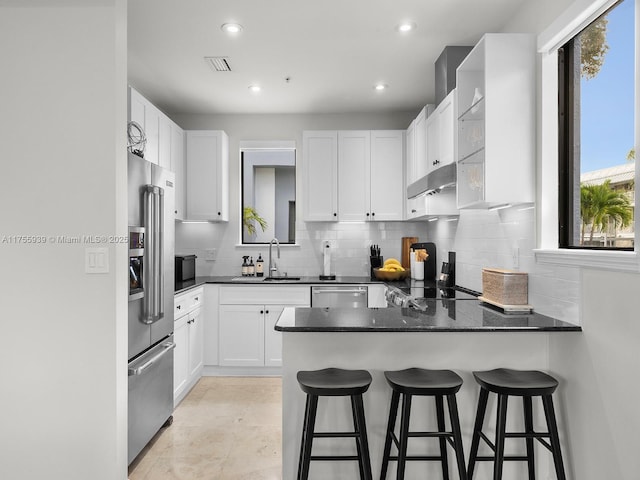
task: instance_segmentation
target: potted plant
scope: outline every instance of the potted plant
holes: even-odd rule
[[[256,234],[256,228],[255,223],[259,224],[263,232],[265,231],[268,225],[266,221],[261,217],[253,207],[244,207],[243,214],[243,225],[249,235],[252,236]]]

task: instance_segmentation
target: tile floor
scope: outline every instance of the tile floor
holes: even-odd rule
[[[169,427],[161,430],[129,468],[129,480],[281,480],[282,450],[282,415],[281,378],[249,377],[202,377],[196,385],[174,412],[174,423]]]

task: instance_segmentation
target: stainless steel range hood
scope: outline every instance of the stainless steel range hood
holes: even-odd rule
[[[451,188],[456,186],[456,163],[453,162],[449,164],[442,166],[416,181],[407,187],[407,198],[412,199],[424,195],[430,195],[438,193],[447,188]]]

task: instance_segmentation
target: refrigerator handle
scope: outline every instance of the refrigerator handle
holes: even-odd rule
[[[128,368],[128,376],[133,376],[140,375],[155,363],[167,353],[175,348],[176,344],[172,342],[167,343],[163,344],[163,349],[143,364],[138,366]]]
[[[147,324],[153,323],[153,311],[155,288],[154,281],[155,277],[154,270],[154,259],[155,257],[153,236],[154,210],[154,194],[152,185],[145,185],[143,193],[143,217],[145,232],[147,232],[147,237],[145,240],[145,246],[143,260],[143,285],[144,295],[143,304],[142,321]]]
[[[163,318],[164,314],[164,282],[163,251],[164,243],[163,239],[164,227],[164,189],[151,185],[146,185],[144,192],[144,220],[147,237],[144,254],[144,266],[143,283],[145,291],[143,321],[147,324],[151,324]]]
[[[155,295],[157,316],[155,318],[156,322],[164,317],[164,297],[165,291],[164,287],[165,283],[164,258],[164,236],[165,232],[164,227],[164,189],[159,187],[156,195],[158,199],[157,220],[156,229],[154,233],[156,239],[157,249],[156,247],[157,275],[157,290]]]

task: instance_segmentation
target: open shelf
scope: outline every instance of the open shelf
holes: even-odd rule
[[[480,99],[475,102],[466,110],[458,117],[459,122],[474,121],[484,121],[485,115],[485,98],[483,95]]]

